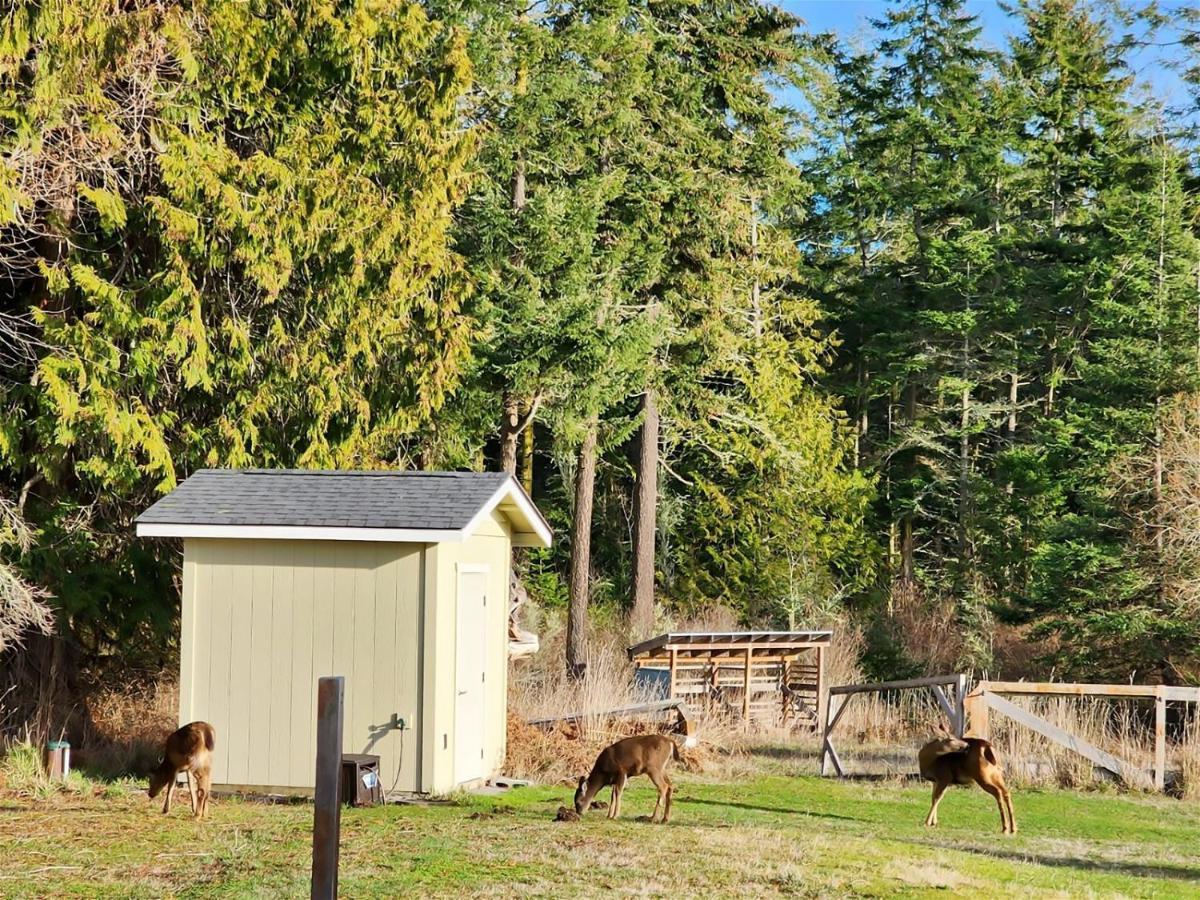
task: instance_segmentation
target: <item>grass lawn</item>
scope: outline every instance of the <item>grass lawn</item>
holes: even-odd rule
[[[677,771],[673,821],[664,827],[635,820],[652,809],[654,794],[645,778],[626,791],[623,820],[611,822],[594,810],[579,824],[552,821],[558,805],[570,803],[569,788],[523,788],[498,797],[465,797],[455,803],[348,810],[343,815],[341,887],[345,897],[508,895],[586,896],[607,893],[691,896],[1089,896],[1200,897],[1200,806],[1175,800],[1050,790],[1013,793],[1019,835],[1003,837],[994,801],[978,789],[953,789],[942,803],[938,829],[922,828],[930,791],[923,783],[842,782],[793,773],[801,769],[777,760],[764,763],[761,773],[732,783]],[[0,896],[225,896],[306,896],[312,810],[307,804],[277,805],[218,798],[206,823],[192,822],[185,798],[166,819],[143,793],[114,786],[92,797],[64,795],[40,801],[0,794]]]

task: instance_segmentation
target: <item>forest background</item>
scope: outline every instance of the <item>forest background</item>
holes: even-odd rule
[[[750,0],[592,0],[527,4],[500,0],[42,0],[0,12],[0,671],[18,708],[103,681],[151,678],[177,664],[178,548],[133,537],[133,517],[199,467],[505,469],[520,478],[561,537],[552,550],[523,555],[518,570],[540,609],[567,611],[567,670],[585,671],[589,620],[619,621],[636,638],[671,616],[724,615],[756,628],[851,622],[867,635],[862,667],[880,677],[944,670],[1194,684],[1200,677],[1200,188],[1195,137],[1200,95],[1200,20],[1185,5],[1039,0],[986,8],[959,0],[899,0],[851,36],[804,24],[804,2],[783,9]]]

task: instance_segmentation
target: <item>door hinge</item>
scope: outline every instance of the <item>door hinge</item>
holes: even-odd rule
[[[482,672],[481,675],[481,682],[486,682],[486,672]]]

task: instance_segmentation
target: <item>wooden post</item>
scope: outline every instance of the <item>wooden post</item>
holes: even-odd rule
[[[963,705],[963,710],[966,721],[964,728],[964,734],[968,731],[975,737],[987,739],[989,726],[988,715],[988,704],[982,685],[978,685],[966,696]]]
[[[744,688],[743,709],[744,728],[749,729],[750,723],[750,701],[752,658],[752,650],[748,646],[745,652]]]
[[[966,728],[966,711],[965,707],[968,679],[965,674],[959,673],[956,677],[954,706],[955,712],[955,734],[959,737],[964,737]]]
[[[669,686],[668,699],[675,698],[676,676],[677,651],[673,648],[670,652],[669,667]]]
[[[1166,746],[1166,699],[1162,691],[1158,690],[1155,697],[1155,747],[1154,784],[1155,790],[1161,792],[1165,790]]]
[[[320,677],[318,683],[317,742],[311,892],[311,900],[333,900],[337,895],[341,808],[339,793],[341,760],[343,743],[343,721],[344,677]]]
[[[818,728],[823,728],[827,720],[827,712],[829,701],[825,688],[825,650],[824,646],[818,646],[816,650],[817,658],[817,675],[816,680],[817,702],[817,722]]]

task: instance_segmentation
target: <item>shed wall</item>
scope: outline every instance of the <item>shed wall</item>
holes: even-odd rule
[[[427,575],[424,544],[318,541],[188,539],[185,544],[182,622],[180,722],[202,719],[213,723],[217,735],[213,779],[217,784],[312,790],[314,781],[316,679],[324,674],[346,676],[345,752],[379,754],[385,788],[406,791],[429,789],[420,784],[423,658],[420,635]],[[409,730],[401,732],[385,728],[394,713],[408,720]]]

